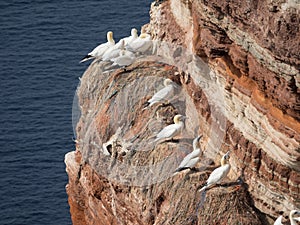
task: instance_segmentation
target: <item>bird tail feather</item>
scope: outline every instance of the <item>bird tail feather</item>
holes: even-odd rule
[[[148,101],[144,103],[143,103],[142,107],[143,106],[142,112],[143,111],[149,108],[150,107],[150,103]]]
[[[81,63],[94,58],[96,57],[90,55],[86,55],[80,62]]]
[[[190,167],[180,167],[176,169],[175,172],[180,172],[187,169],[190,169]]]
[[[199,191],[200,192],[205,191],[207,187],[207,185],[203,186]]]
[[[155,143],[159,141],[160,140],[162,139],[158,137],[153,141]]]

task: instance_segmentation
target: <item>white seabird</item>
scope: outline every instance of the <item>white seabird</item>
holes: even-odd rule
[[[118,57],[120,54],[121,50],[124,50],[125,48],[125,41],[123,40],[121,40],[120,44],[117,45],[117,44],[113,46],[108,49],[107,50],[103,55],[102,58],[103,61],[109,61],[113,59]]]
[[[199,160],[202,153],[201,147],[199,142],[202,136],[203,135],[196,137],[193,141],[193,151],[187,155],[185,157],[182,161],[178,167],[175,171],[176,172],[182,171],[182,170],[190,168],[190,169],[194,167],[197,163]]]
[[[169,125],[165,127],[156,135],[156,140],[155,138],[154,142],[159,141],[163,139],[170,139],[181,133],[184,127],[184,121],[186,117],[178,114],[179,115],[175,115],[173,121],[174,119],[174,124]]]
[[[164,85],[165,87],[153,95],[152,98],[147,101],[149,104],[149,106],[151,106],[156,103],[161,101],[166,100],[171,97],[174,93],[174,87],[175,89],[174,82],[172,80],[167,78],[167,79],[164,80]]]
[[[119,56],[115,58],[114,58],[110,60],[114,63],[112,64],[113,66],[117,65],[122,67],[127,66],[131,64],[135,61],[135,57],[134,56],[130,56],[130,52],[129,54],[127,50],[121,50]]]
[[[142,33],[139,37],[132,41],[130,44],[126,45],[126,47],[128,50],[133,52],[144,53],[152,47],[152,42],[150,34]]]
[[[282,217],[284,216],[281,215],[275,220],[274,225],[283,225],[282,222]]]
[[[231,167],[229,163],[229,158],[230,158],[229,154],[229,150],[226,154],[225,153],[221,159],[221,166],[215,169],[210,175],[204,187],[203,187],[199,190],[200,192],[205,190],[211,186],[215,184],[219,183],[226,177],[229,172]]]
[[[91,59],[98,57],[102,57],[105,52],[111,47],[115,45],[115,42],[113,38],[113,33],[112,31],[108,31],[107,34],[107,42],[99,45],[95,48],[86,56],[79,62],[84,62],[88,60]]]
[[[297,225],[296,221],[297,223],[297,221],[300,222],[300,215],[300,211],[296,210],[291,210],[290,215],[289,213],[290,224],[293,225]],[[283,225],[282,222],[282,215],[278,217],[274,223],[274,225]],[[295,217],[295,216],[299,216],[299,217]]]
[[[121,39],[116,45],[119,45],[122,40],[124,41],[125,45],[126,47],[126,45],[130,45],[132,42],[138,38],[138,32],[136,28],[132,28],[131,31],[131,36],[126,37]]]

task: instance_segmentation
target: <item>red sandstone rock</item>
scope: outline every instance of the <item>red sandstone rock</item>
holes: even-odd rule
[[[202,197],[196,192],[204,183],[213,168],[202,162],[197,166],[204,169],[194,173],[186,172],[152,184],[150,179],[157,179],[144,172],[137,170],[137,178],[127,177],[135,170],[118,165],[128,164],[132,166],[163,162],[165,158],[171,158],[160,169],[165,172],[170,170],[177,165],[184,154],[178,150],[178,145],[187,150],[190,146],[189,141],[195,133],[204,133],[202,147],[208,149],[214,127],[223,117],[221,108],[197,81],[200,76],[197,71],[187,72],[178,64],[174,67],[163,64],[147,62],[134,64],[125,71],[120,70],[111,74],[103,75],[100,69],[100,62],[94,61],[84,75],[78,94],[83,113],[77,127],[78,141],[76,153],[72,153],[66,157],[67,171],[70,179],[67,188],[73,224],[267,224],[266,215],[275,218],[282,211],[286,216],[291,209],[300,208],[300,156],[299,145],[300,139],[299,88],[299,9],[290,7],[284,2],[243,2],[234,0],[226,1],[183,1],[169,0],[156,2],[151,9],[151,21],[144,29],[152,33],[155,39],[182,46],[201,57],[207,62],[214,73],[226,105],[226,127],[219,125],[224,131],[219,138],[225,143],[216,147],[217,151],[224,152],[231,148],[232,171],[228,177],[234,182],[239,176],[245,183],[245,187],[233,182],[227,187],[219,187],[209,190],[200,212],[198,207]],[[157,126],[154,122],[150,130],[145,125],[158,119],[167,124],[172,123],[172,117],[178,113],[192,115],[192,123],[188,123],[187,129],[179,143],[168,142],[146,151],[140,151],[148,146],[146,142]],[[180,96],[186,100],[179,103],[174,102],[158,105],[152,110],[146,110],[135,113],[135,109],[142,109],[145,102],[152,94],[145,89],[159,83],[168,76],[181,87]],[[106,143],[111,156],[107,158],[102,154],[101,146]],[[132,185],[131,179],[143,183],[152,185]],[[219,155],[211,159],[218,165]],[[179,158],[172,158],[173,151],[177,153]],[[210,158],[211,149],[204,153]],[[124,111],[120,114],[117,110],[125,107]],[[139,89],[141,82],[146,85]],[[213,212],[217,212],[219,216],[213,216]],[[174,76],[177,69],[181,72]],[[140,145],[136,140],[142,140]]]

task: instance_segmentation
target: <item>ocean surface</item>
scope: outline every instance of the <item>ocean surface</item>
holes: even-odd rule
[[[74,150],[72,120],[72,102],[79,80],[89,63],[81,64],[77,62],[97,45],[106,40],[106,31],[113,30],[116,41],[121,37],[130,35],[130,29],[134,27],[139,28],[149,21],[149,11],[151,0],[90,0],[86,1],[72,0],[38,0],[34,1],[24,0],[8,0],[0,2],[0,99],[0,224],[41,225],[52,224],[58,225],[71,224],[69,209],[65,187],[69,179],[65,171],[64,158],[65,153]]]

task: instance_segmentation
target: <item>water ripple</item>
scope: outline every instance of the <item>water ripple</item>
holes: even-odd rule
[[[73,149],[71,115],[73,96],[80,77],[88,65],[77,64],[83,56],[100,42],[105,41],[105,34],[108,29],[114,30],[116,39],[129,34],[132,27],[139,27],[149,21],[149,6],[151,1],[103,0],[74,1],[42,0],[33,1],[25,0],[0,1],[0,37],[1,41],[0,50],[0,80],[0,111],[1,115],[0,138],[0,183],[0,212],[1,224],[29,224],[33,225],[48,224],[71,224],[65,188],[68,178],[65,172],[64,154]]]

